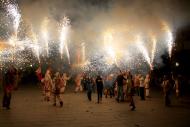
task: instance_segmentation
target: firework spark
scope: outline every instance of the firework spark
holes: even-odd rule
[[[15,35],[11,37],[10,40],[11,45],[13,46],[12,51],[12,61],[14,61],[15,57],[16,44],[18,43],[16,43],[18,39],[17,40],[18,29],[20,22],[21,14],[19,13],[19,9],[17,4],[12,4],[8,3],[6,7],[7,7],[8,16],[9,16],[11,17],[13,21],[14,34]]]
[[[14,33],[17,39],[18,28],[20,23],[21,15],[19,12],[19,8],[17,4],[8,4],[7,7],[8,15],[11,16],[11,17],[13,21],[13,23]]]
[[[112,45],[113,43],[113,36],[111,32],[106,32],[104,36],[104,41],[105,49],[109,57],[108,59],[108,63],[111,64],[115,63],[117,66],[117,61],[115,52]]]
[[[43,20],[42,25],[42,35],[45,42],[45,47],[47,56],[49,56],[49,42],[48,31],[47,26],[48,28],[49,19],[47,17]]]
[[[68,60],[68,61],[70,65],[70,55],[67,43],[65,44],[65,48]]]
[[[155,36],[153,35],[151,36],[152,46],[151,59],[151,64],[153,65],[154,60],[155,56],[156,48],[157,41]]]
[[[39,63],[40,63],[40,54],[39,50],[40,52],[40,47],[38,43],[37,35],[33,32],[33,29],[31,35],[32,33],[31,37],[32,35],[32,42],[33,42],[31,46],[32,49],[37,58]]]
[[[147,50],[143,44],[143,40],[142,40],[141,36],[137,36],[136,40],[137,38],[136,42],[137,40],[137,45],[139,49],[143,55],[145,59],[149,65],[152,70],[151,59],[150,58]]]
[[[171,59],[173,45],[173,36],[171,30],[166,22],[162,21],[163,29],[166,33],[167,35],[167,39],[166,39],[168,46],[168,50],[169,56]]]
[[[67,41],[68,32],[70,27],[70,21],[68,17],[64,16],[64,17],[61,24],[60,40],[60,46],[59,44],[60,48],[60,54],[62,59],[63,55],[63,50],[65,46],[65,48],[68,59],[70,65],[70,56],[67,43],[66,41]]]

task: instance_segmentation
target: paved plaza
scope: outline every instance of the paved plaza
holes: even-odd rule
[[[136,107],[137,107],[135,111],[130,111],[129,105],[130,104],[126,102],[122,103],[118,103],[112,98],[103,99],[103,104],[96,104],[96,94],[93,94],[93,98],[92,103],[88,101],[85,93],[75,93],[68,90],[63,96],[64,101],[64,105],[61,109],[59,106],[53,108],[53,102],[44,102],[42,96],[38,87],[34,85],[27,86],[21,87],[18,91],[14,91],[12,99],[11,110],[7,110],[0,108],[0,127],[189,127],[190,117],[190,104],[187,98],[180,100],[173,99],[173,107],[165,107],[163,103],[163,99],[161,91],[157,91],[153,90],[151,94],[152,94],[152,98],[150,98],[145,101],[140,101],[139,97],[135,96]],[[0,98],[2,102],[2,90]]]

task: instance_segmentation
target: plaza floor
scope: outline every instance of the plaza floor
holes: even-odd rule
[[[163,103],[163,99],[162,95],[160,91],[152,91],[152,97],[145,100],[146,101],[140,101],[139,97],[135,96],[136,107],[137,107],[135,111],[130,111],[129,105],[130,104],[126,102],[122,103],[118,103],[112,98],[103,98],[103,104],[96,104],[96,94],[91,95],[93,96],[92,102],[88,101],[85,93],[75,93],[70,91],[63,94],[64,105],[61,109],[59,106],[53,107],[53,101],[47,102],[43,101],[42,94],[41,96],[40,89],[35,85],[31,85],[22,87],[18,90],[13,93],[11,108],[10,110],[6,110],[0,107],[0,127],[51,127],[190,127],[190,104],[188,99],[177,100],[175,99],[172,100],[172,107],[165,107]],[[0,100],[2,101],[2,90],[1,92]]]

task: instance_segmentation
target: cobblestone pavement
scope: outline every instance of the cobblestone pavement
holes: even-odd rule
[[[0,127],[39,127],[37,126],[44,127],[189,127],[190,115],[190,103],[182,103],[176,100],[173,100],[173,107],[165,107],[163,104],[163,99],[160,92],[152,92],[152,98],[150,98],[145,101],[140,101],[139,97],[135,97],[135,100],[137,108],[136,111],[130,111],[129,104],[126,102],[122,103],[118,103],[112,98],[103,99],[103,104],[96,104],[96,94],[93,94],[93,101],[91,102],[88,101],[85,93],[80,93],[66,92],[63,96],[64,101],[64,105],[62,108],[58,107],[53,107],[53,102],[44,102],[38,87],[23,87],[13,93],[11,108],[11,110],[7,110],[0,108]],[[1,93],[0,100],[2,100],[2,91]]]

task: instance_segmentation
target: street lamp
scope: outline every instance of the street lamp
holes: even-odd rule
[[[175,67],[179,67],[179,63],[177,61],[175,65],[177,66]]]

